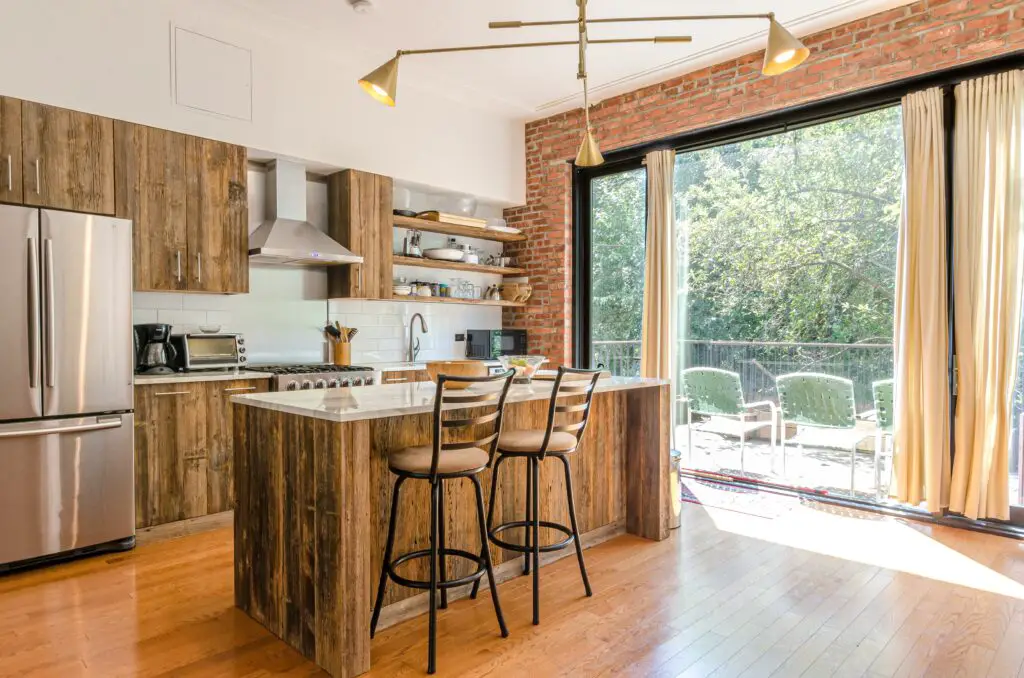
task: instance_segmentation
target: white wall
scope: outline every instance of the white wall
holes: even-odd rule
[[[245,335],[251,363],[319,362],[328,358],[321,330],[328,321],[360,329],[351,349],[354,364],[405,360],[408,343],[408,329],[412,315],[418,311],[426,317],[429,333],[421,338],[421,359],[440,359],[465,356],[465,343],[455,342],[454,335],[469,329],[501,328],[501,308],[490,307],[350,300],[327,301],[327,274],[325,269],[254,266],[250,268],[250,293],[246,295],[216,295],[138,292],[134,296],[134,323],[159,322],[172,324],[175,332],[195,331],[202,324],[219,324],[223,331],[240,332]],[[250,170],[248,176],[250,233],[264,220],[265,173]],[[307,220],[326,232],[327,216],[326,184],[307,181]],[[448,276],[435,276],[436,271],[399,267],[395,273],[426,280],[447,281]],[[473,275],[474,284],[482,285],[495,276]],[[416,196],[420,204],[430,208],[429,197]]]
[[[378,65],[382,55],[361,53],[341,43],[332,49],[314,44],[298,28],[240,4],[216,0],[0,0],[0,60],[9,66],[0,70],[0,93],[211,138],[341,168],[353,168],[388,175],[404,181],[475,195],[504,204],[521,204],[525,199],[524,125],[445,99],[440,88],[417,89],[417,82],[403,81],[400,105],[392,110],[373,101],[356,86],[356,79]],[[252,51],[252,121],[228,118],[181,106],[172,101],[171,25],[200,33]],[[195,87],[216,92],[218,82],[198,82]],[[209,77],[217,77],[219,64],[210,64]]]

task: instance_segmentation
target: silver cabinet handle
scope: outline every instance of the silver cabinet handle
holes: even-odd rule
[[[0,431],[0,438],[7,438],[50,435],[68,433],[93,431],[116,428],[120,428],[123,424],[121,417],[119,416],[114,419],[103,419],[97,418],[96,423],[92,424],[83,424],[66,426],[57,428],[43,428],[27,430],[22,430]]]
[[[360,263],[358,271],[359,272],[358,277],[358,286],[359,294],[364,294],[364,267]]]
[[[173,391],[171,392],[164,392],[153,394],[157,397],[187,395],[191,392],[187,391]]]
[[[8,177],[7,188],[10,193],[13,189],[13,184],[12,161],[12,157],[9,153],[6,158],[7,165]]]
[[[226,393],[234,392],[253,391],[258,389],[254,386],[250,386],[248,387],[240,387],[228,388],[222,390]]]
[[[34,162],[35,176],[35,191],[37,195],[41,194],[41,175],[40,170],[41,158],[36,158]]]
[[[176,253],[176,274],[177,282],[181,282],[181,252],[179,249]]]
[[[409,379],[407,378],[396,378],[394,379],[387,379],[386,378],[385,383],[404,383],[409,381]]]
[[[46,322],[46,386],[55,387],[55,298],[53,244],[53,240],[47,237],[44,241],[44,259]]]
[[[30,388],[37,388],[39,383],[40,357],[39,359],[40,321],[38,312],[39,300],[39,264],[37,244],[35,238],[28,238],[29,294],[28,304],[29,322],[29,336]]]
[[[197,253],[197,282],[202,283],[202,258],[201,253]]]

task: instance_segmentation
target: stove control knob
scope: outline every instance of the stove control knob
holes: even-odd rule
[[[327,387],[330,388],[337,388],[341,386],[340,380],[336,378],[333,378],[328,381]]]
[[[352,381],[352,385],[355,386],[360,386],[364,384],[364,381],[362,377],[355,377]]]
[[[347,379],[342,379],[340,383],[341,387],[348,387],[352,386],[352,384],[351,380],[346,378]]]
[[[287,384],[286,389],[288,391],[294,391],[299,389],[299,385],[298,382],[292,381]]]
[[[372,376],[367,376],[364,380],[364,385],[374,385],[375,381],[374,377]]]
[[[303,380],[301,384],[301,389],[304,390],[311,390],[313,387],[313,382],[307,379],[308,380]]]
[[[326,380],[321,378],[316,380],[314,384],[314,388],[319,389],[327,389],[327,384]]]

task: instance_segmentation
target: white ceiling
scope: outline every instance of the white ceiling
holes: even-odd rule
[[[577,10],[574,0],[372,0],[374,7],[370,14],[355,14],[346,0],[235,0],[248,9],[269,13],[350,63],[355,61],[359,73],[368,72],[400,50],[504,42],[574,40],[575,26],[490,30],[487,21],[573,19]],[[402,59],[398,103],[404,88],[439,90],[439,104],[450,98],[491,109],[512,119],[531,120],[582,105],[576,74],[576,47],[568,46],[469,53],[411,56]],[[599,25],[590,27],[591,39],[668,35],[693,35],[691,44],[593,45],[587,54],[593,102],[762,48],[768,25],[765,20],[747,20]],[[764,13],[772,11],[797,37],[907,3],[911,0],[723,0],[699,2],[695,0],[590,0],[588,11],[592,18],[713,13]]]

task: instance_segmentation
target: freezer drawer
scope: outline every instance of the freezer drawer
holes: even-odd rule
[[[134,472],[133,445],[134,423],[132,413],[94,417],[73,418],[0,425],[0,565],[64,552],[130,537],[134,534]]]

